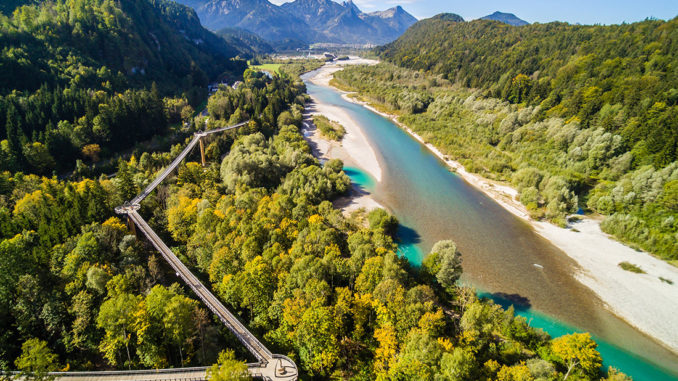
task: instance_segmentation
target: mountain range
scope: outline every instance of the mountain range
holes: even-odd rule
[[[330,0],[297,0],[277,6],[266,0],[176,0],[194,8],[204,26],[215,31],[227,28],[237,28],[252,32],[269,41],[276,42],[291,40],[305,43],[382,44],[395,40],[418,20],[399,6],[380,12],[364,13],[350,0],[340,3]]]

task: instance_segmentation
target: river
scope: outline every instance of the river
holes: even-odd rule
[[[340,106],[359,125],[374,149],[382,169],[382,181],[376,182],[359,168],[350,168],[347,172],[354,182],[370,191],[376,201],[388,208],[402,224],[399,232],[400,252],[417,266],[436,241],[446,239],[454,240],[463,256],[464,275],[462,281],[477,288],[482,295],[490,297],[504,306],[514,304],[517,314],[527,317],[533,326],[543,329],[555,337],[576,331],[590,331],[599,344],[605,367],[611,365],[630,375],[636,380],[678,380],[678,356],[661,346],[608,311],[594,293],[573,278],[574,262],[557,248],[535,233],[530,225],[511,214],[490,198],[461,179],[425,147],[392,122],[360,105],[347,101],[333,88],[315,85],[306,80],[308,92],[315,101]]]

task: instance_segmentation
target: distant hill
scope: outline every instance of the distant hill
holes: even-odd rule
[[[340,3],[330,0],[298,0],[278,6],[266,0],[177,0],[195,8],[203,24],[213,30],[220,30],[224,28],[238,28],[252,32],[269,41],[279,42],[283,41],[288,45],[294,46],[296,40],[306,44],[321,43],[381,44],[393,41],[418,20],[399,6],[380,12],[364,13],[351,1]]]
[[[464,19],[459,15],[452,13],[442,13],[429,18],[432,20],[438,20],[456,22],[464,22]]]
[[[376,28],[383,28],[381,33],[384,37],[386,43],[396,39],[406,31],[411,25],[415,24],[418,20],[406,11],[400,6],[396,6],[385,11],[381,11],[369,13],[370,21]]]
[[[241,47],[241,49],[246,49],[248,53],[255,54],[264,54],[273,52],[274,48],[265,40],[254,33],[238,28],[225,28],[216,32],[216,34],[226,40],[229,44]]]
[[[511,13],[503,13],[497,11],[490,15],[480,18],[483,20],[492,20],[501,22],[509,25],[516,26],[520,26],[529,25],[529,23],[519,18]]]

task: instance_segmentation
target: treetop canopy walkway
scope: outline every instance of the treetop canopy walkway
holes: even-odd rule
[[[115,208],[116,213],[126,215],[131,229],[135,226],[141,231],[179,276],[207,306],[231,331],[257,359],[258,363],[248,364],[249,373],[254,377],[262,378],[266,380],[297,380],[298,370],[296,364],[286,356],[273,354],[219,301],[177,257],[139,214],[140,204],[159,184],[173,172],[192,150],[196,145],[200,144],[202,164],[205,165],[204,145],[202,138],[213,134],[235,129],[247,125],[247,121],[235,125],[202,132],[195,133],[193,138],[182,152],[136,197],[120,206]],[[55,373],[56,378],[74,380],[78,373],[83,373],[83,378],[76,378],[80,380],[108,380],[117,379],[140,380],[182,380],[205,379],[205,368],[183,368],[186,372],[164,371],[146,371],[115,373],[110,373],[112,377],[116,375],[121,378],[110,378],[105,372],[81,372]],[[198,373],[202,372],[202,378],[193,378],[197,369]],[[134,374],[134,378],[128,378],[125,374]],[[154,378],[145,377],[153,374]]]

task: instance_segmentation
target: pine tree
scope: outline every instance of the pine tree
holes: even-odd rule
[[[24,161],[22,150],[22,142],[25,138],[21,129],[21,122],[20,117],[14,105],[10,104],[7,110],[6,123],[6,134],[9,145],[10,154],[13,156],[12,161],[14,161],[19,168]]]
[[[117,181],[118,190],[120,195],[123,200],[130,200],[134,198],[136,194],[136,187],[133,181],[132,174],[130,169],[126,162],[121,160],[118,167],[118,173],[116,177]]]

